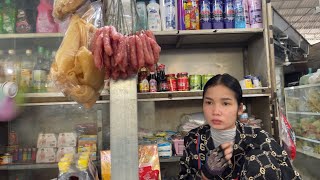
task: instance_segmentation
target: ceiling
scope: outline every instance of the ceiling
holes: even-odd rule
[[[320,42],[320,6],[318,10],[316,7],[319,6],[320,0],[271,0],[271,3],[274,8],[278,11],[280,15],[290,23],[308,42],[312,45]]]

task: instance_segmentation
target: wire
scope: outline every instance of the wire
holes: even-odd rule
[[[285,32],[286,31],[291,27],[295,28],[292,26],[301,20],[301,19],[307,15],[310,11],[314,9],[315,8],[310,8],[309,10],[296,21],[294,23],[289,25],[284,31]]]

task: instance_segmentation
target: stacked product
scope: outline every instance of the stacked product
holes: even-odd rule
[[[38,135],[37,148],[38,148],[36,158],[36,163],[51,163],[56,162],[56,154],[57,148],[56,150],[57,144],[57,139],[55,135],[56,134],[51,133],[43,134],[45,133],[41,133]]]
[[[75,148],[77,144],[77,137],[76,133],[75,133],[69,132],[71,133],[59,133],[58,140],[58,149],[56,157],[56,161],[59,162],[60,160],[64,155],[69,153],[74,154],[76,153],[76,148]]]

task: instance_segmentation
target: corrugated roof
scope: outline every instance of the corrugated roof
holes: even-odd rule
[[[271,0],[272,5],[281,15],[283,17],[300,33],[307,39],[310,44],[314,44],[320,42],[320,12],[318,13],[317,14],[316,8],[318,5],[320,9],[319,0]]]

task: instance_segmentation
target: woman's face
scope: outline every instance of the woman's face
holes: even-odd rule
[[[219,130],[224,130],[231,129],[235,127],[235,123],[239,114],[240,115],[243,113],[241,104],[239,108],[237,101],[235,97],[235,93],[224,85],[215,85],[217,86],[209,87],[207,90],[204,96],[203,102],[203,106],[204,116],[208,124],[213,128]]]

